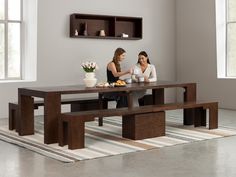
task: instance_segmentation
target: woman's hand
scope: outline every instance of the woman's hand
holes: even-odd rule
[[[131,68],[128,70],[128,74],[132,74],[133,72],[133,68]]]
[[[149,80],[147,76],[144,76],[144,80],[145,82],[149,82]]]
[[[133,70],[131,67],[130,69],[125,72],[125,74],[131,74],[132,76]]]

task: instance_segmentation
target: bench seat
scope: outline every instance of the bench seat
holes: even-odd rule
[[[204,110],[209,109],[209,129],[219,128],[218,127],[218,102],[197,101],[195,102],[174,103],[167,104],[155,105],[148,105],[139,107],[127,108],[109,109],[97,110],[83,111],[77,112],[63,113],[69,118],[71,117],[69,116],[78,117],[76,116],[81,117],[81,116],[86,117],[86,116],[93,117],[103,117],[116,116],[129,115],[145,113],[153,112],[157,112],[170,110],[183,109],[192,109],[194,108],[196,120],[195,121],[195,126],[199,126],[199,121],[197,117],[202,116],[202,114],[205,114]],[[206,115],[205,117],[202,119],[205,119]]]
[[[84,148],[84,123],[88,121],[92,121],[96,117],[122,116],[122,136],[126,138],[135,139],[141,139],[165,135],[165,116],[164,111],[168,110],[185,109],[190,109],[194,111],[194,127],[202,126],[206,126],[206,109],[209,109],[209,129],[214,129],[218,127],[218,102],[198,101],[196,102],[192,102],[176,103],[157,105],[148,105],[139,107],[111,109],[95,110],[65,113],[61,114],[61,117],[59,121],[59,145],[62,146],[68,144],[70,150],[71,149]],[[161,131],[154,132],[157,127]],[[153,132],[153,135],[144,131]],[[156,126],[152,127],[156,122]]]

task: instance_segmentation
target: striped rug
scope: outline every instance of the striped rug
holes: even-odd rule
[[[82,149],[74,150],[69,150],[67,146],[61,147],[57,144],[53,144],[47,145],[43,144],[43,130],[42,132],[43,125],[42,118],[37,118],[35,127],[36,131],[34,135],[26,136],[20,136],[14,131],[9,131],[7,126],[0,126],[0,139],[19,146],[24,147],[33,151],[52,158],[65,162],[72,162],[109,156],[139,151],[147,150],[155,148],[160,148],[168,146],[172,146],[186,143],[224,137],[229,136],[236,135],[236,130],[223,127],[213,130],[209,130],[205,127],[195,128],[192,126],[182,126],[181,112],[171,111],[167,111],[167,117],[166,136],[159,137],[146,139],[137,141],[126,139],[121,136],[121,117],[114,117],[104,118],[104,127],[99,127],[97,121],[91,122],[86,123],[86,133],[85,144],[86,148]]]

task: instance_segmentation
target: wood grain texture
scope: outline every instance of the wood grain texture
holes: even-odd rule
[[[122,136],[125,138],[136,140],[140,140],[143,139],[156,137],[165,135],[165,112],[163,111],[159,112],[153,113],[140,114],[123,116],[122,119]]]
[[[58,126],[58,119],[61,113],[61,96],[65,94],[101,93],[112,92],[124,92],[129,93],[133,91],[137,91],[141,90],[152,89],[154,94],[154,104],[160,104],[164,103],[164,88],[174,88],[179,87],[187,89],[184,98],[185,102],[192,101],[196,98],[196,83],[187,83],[164,81],[156,81],[158,82],[144,83],[137,83],[127,84],[126,87],[102,88],[87,88],[83,85],[59,86],[54,87],[20,88],[18,89],[19,107],[19,135],[34,134],[34,124],[33,126],[34,118],[33,112],[34,110],[33,97],[39,97],[44,99],[44,122],[44,128],[45,132],[44,141],[46,143],[53,143],[57,142],[57,135],[56,130]],[[92,114],[101,117],[105,115],[110,116],[123,115],[123,110],[125,114],[130,115],[133,110],[137,114],[144,113],[153,112],[152,107],[147,107],[143,106],[135,110],[135,108],[132,108],[132,102],[130,101],[128,109],[124,109],[110,110],[97,110],[96,113],[92,112],[87,112],[85,116],[89,116]],[[185,116],[189,114],[188,119],[194,119],[194,111],[188,111],[192,113],[186,113]],[[189,104],[185,104],[183,109],[187,109],[186,106]],[[175,107],[171,107],[167,109],[172,109]],[[86,112],[80,112],[83,114]],[[191,109],[189,106],[188,109]]]

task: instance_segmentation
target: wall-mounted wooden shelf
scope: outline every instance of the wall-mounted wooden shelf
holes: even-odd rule
[[[103,15],[81,14],[71,14],[70,19],[70,37],[75,38],[82,38],[103,39],[111,39],[132,40],[137,40],[142,39],[142,18],[138,17],[133,17],[111,16]],[[105,32],[105,36],[100,36],[100,31],[102,30],[106,31]],[[122,33],[126,34],[129,36],[127,37],[122,37]]]

